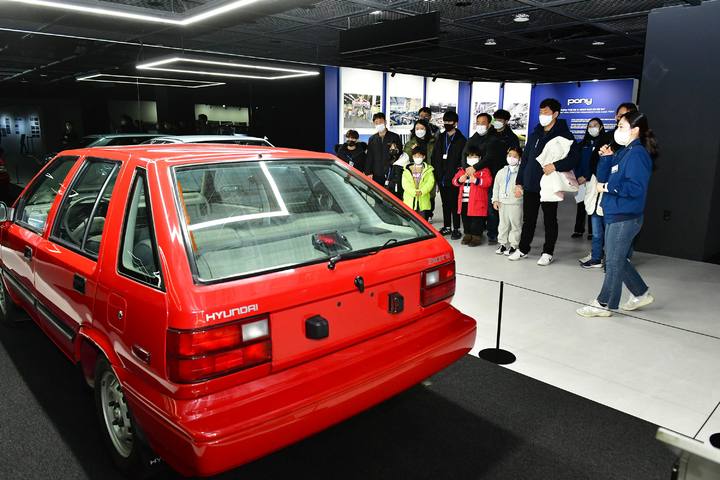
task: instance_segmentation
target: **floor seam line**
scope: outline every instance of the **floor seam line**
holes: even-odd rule
[[[697,439],[697,437],[708,423],[720,406],[720,400],[715,407],[697,432],[693,438],[693,439]]]

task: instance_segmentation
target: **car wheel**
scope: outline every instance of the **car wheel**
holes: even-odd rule
[[[8,326],[12,326],[22,321],[20,309],[13,301],[10,297],[6,287],[4,279],[0,278],[0,323]]]
[[[114,463],[118,469],[131,478],[147,478],[157,473],[155,467],[162,463],[146,444],[141,433],[136,427],[120,383],[106,358],[100,357],[96,363],[95,372],[95,404],[101,426],[103,438],[109,450]]]

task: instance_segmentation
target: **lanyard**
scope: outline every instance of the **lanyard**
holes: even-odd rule
[[[508,189],[509,185],[512,175],[513,172],[512,172],[511,168],[508,168],[506,175],[505,184],[505,192],[506,196],[508,193]]]
[[[447,157],[450,148],[454,139],[454,134],[453,136],[449,136],[446,131],[445,136],[446,141],[445,152],[445,156]]]

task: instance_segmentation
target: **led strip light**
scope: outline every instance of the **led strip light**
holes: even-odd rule
[[[247,6],[262,0],[235,0],[197,14],[188,16],[181,19],[172,18],[165,16],[135,13],[126,10],[109,8],[98,7],[67,2],[48,0],[1,0],[3,1],[76,12],[131,20],[183,26],[193,25],[200,22]]]
[[[86,81],[137,85],[162,86],[177,88],[188,88],[195,89],[226,85],[222,82],[211,82],[195,80],[189,80],[170,78],[151,77],[108,74],[94,74],[76,78],[77,81]],[[161,81],[175,82],[177,83],[161,83]],[[107,77],[107,79],[100,78]]]
[[[137,65],[136,69],[202,75],[222,77],[273,80],[319,75],[319,71],[289,69],[291,68],[262,66],[247,64],[233,63],[199,59],[179,57],[172,57]],[[167,66],[178,62],[212,66],[217,66],[233,68],[238,68],[270,72],[286,73],[285,75],[269,76],[242,74],[227,72],[223,72],[178,68],[170,68]]]

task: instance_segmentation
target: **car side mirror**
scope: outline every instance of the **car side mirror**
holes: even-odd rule
[[[12,208],[8,207],[5,203],[0,201],[0,222],[12,221],[13,210]]]

